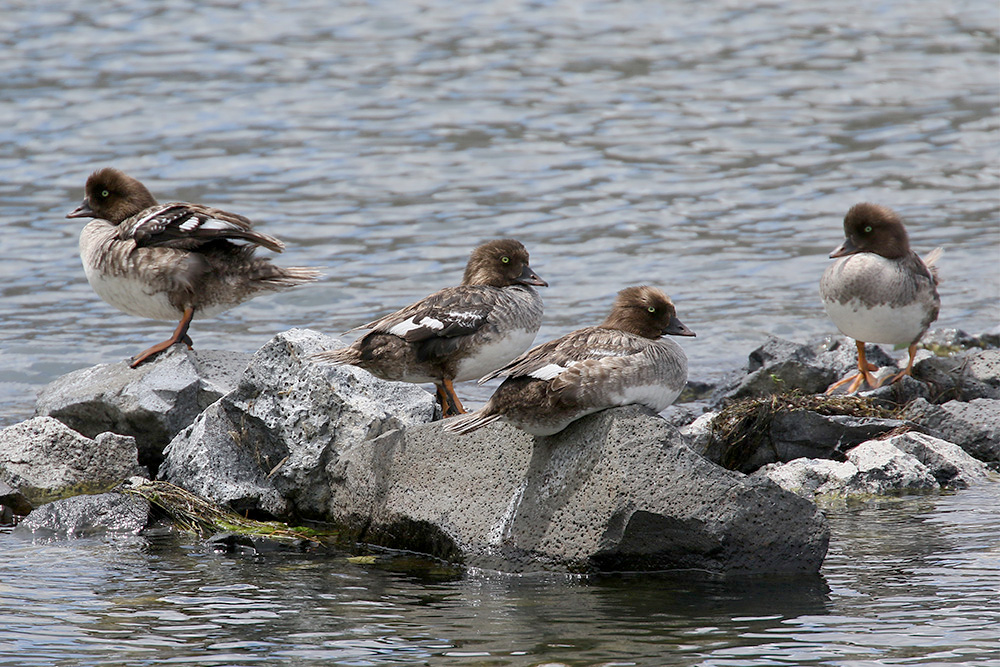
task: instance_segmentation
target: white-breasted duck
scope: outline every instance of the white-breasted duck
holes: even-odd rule
[[[681,347],[663,335],[694,336],[694,332],[680,322],[670,298],[659,289],[648,286],[634,286],[620,291],[606,320],[598,326],[581,329],[535,347],[506,366],[482,378],[481,383],[496,377],[506,378],[483,408],[447,423],[445,429],[463,435],[502,418],[534,436],[544,436],[559,432],[576,419],[607,408],[632,404],[644,405],[657,412],[667,408],[677,397],[687,382],[687,359]]]
[[[214,316],[264,292],[276,291],[316,280],[320,272],[301,267],[283,268],[253,254],[258,245],[279,253],[284,247],[280,240],[253,230],[251,221],[243,216],[198,204],[179,202],[159,204],[142,182],[114,168],[101,168],[87,178],[84,202],[66,216],[70,218],[93,218],[81,231],[79,247],[88,283],[103,300],[123,312],[140,317],[179,322],[172,336],[137,355],[131,362],[132,368],[177,343],[193,346],[187,331],[193,319]]]
[[[905,369],[891,378],[890,383],[911,374],[917,343],[938,315],[940,306],[937,271],[934,263],[941,254],[940,247],[931,252],[925,261],[910,249],[907,232],[900,217],[890,208],[870,203],[861,203],[851,207],[844,220],[845,241],[829,255],[837,260],[826,269],[820,281],[820,294],[826,312],[843,334],[855,339],[858,353],[858,372],[831,385],[828,394],[850,381],[847,393],[856,392],[864,381],[873,389],[882,384],[871,374],[879,369],[866,360],[865,342],[908,346],[909,359]]]
[[[504,365],[531,345],[540,326],[543,308],[541,299],[533,286],[548,286],[529,266],[529,253],[520,242],[512,239],[499,239],[482,244],[470,254],[461,285],[443,289],[413,304],[358,328],[372,330],[347,347],[319,353],[314,357],[325,362],[358,366],[383,379],[416,383],[434,382],[444,418],[466,412],[453,387],[454,382],[475,379]]]

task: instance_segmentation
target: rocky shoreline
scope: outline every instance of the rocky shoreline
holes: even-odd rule
[[[174,348],[136,370],[122,362],[78,370],[54,381],[39,394],[35,417],[0,431],[0,519],[22,534],[82,535],[153,530],[159,517],[147,501],[121,489],[124,480],[159,479],[248,518],[327,526],[345,541],[418,552],[465,566],[508,572],[576,572],[695,569],[724,573],[817,572],[830,539],[822,507],[888,495],[937,492],[991,482],[1000,459],[1000,332],[971,336],[955,330],[937,330],[926,336],[911,379],[854,396],[823,396],[820,392],[855,366],[853,341],[837,336],[802,345],[772,337],[749,355],[748,364],[716,384],[690,382],[687,400],[658,415],[637,406],[609,410],[581,419],[557,435],[536,439],[508,425],[494,425],[468,437],[443,432],[432,395],[417,386],[382,381],[357,368],[317,365],[309,355],[343,343],[311,330],[290,330],[276,336],[253,355]],[[869,346],[869,361],[892,368],[895,360],[879,347]]]

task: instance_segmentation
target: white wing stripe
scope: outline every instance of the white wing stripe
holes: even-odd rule
[[[567,368],[554,363],[550,363],[527,374],[531,377],[542,380],[551,380],[567,370]]]
[[[401,337],[405,336],[407,333],[416,329],[426,328],[431,329],[436,331],[441,330],[444,326],[442,322],[432,317],[423,317],[418,324],[414,321],[415,315],[395,325],[389,329],[389,333]]]

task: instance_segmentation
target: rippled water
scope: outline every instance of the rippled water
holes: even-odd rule
[[[144,180],[161,200],[193,199],[246,214],[289,245],[281,262],[323,268],[322,284],[254,301],[192,329],[197,347],[253,351],[277,331],[299,325],[336,333],[458,281],[470,247],[490,237],[515,236],[528,245],[535,269],[549,281],[541,341],[600,319],[620,286],[649,282],[667,289],[698,338],[683,341],[696,379],[739,365],[768,332],[798,340],[836,331],[817,302],[817,285],[850,204],[873,199],[903,213],[918,252],[944,245],[941,325],[980,332],[1000,320],[998,8],[994,0],[847,2],[696,1],[682,2],[368,2],[173,0],[155,3],[10,0],[0,17],[0,404],[0,426],[30,416],[35,390],[69,370],[126,357],[165,337],[173,325],[142,321],[116,312],[91,293],[75,249],[80,222],[62,217],[79,202],[89,172],[113,164]],[[470,575],[428,579],[328,558],[227,558],[188,543],[0,542],[0,662],[21,665],[155,664],[694,664],[921,664],[997,662],[998,492],[990,488],[835,513],[835,540],[821,579],[779,581],[636,577],[587,582]],[[463,387],[474,405],[489,390]]]
[[[11,0],[0,18],[0,145],[0,424],[25,418],[38,388],[71,369],[124,358],[166,337],[173,326],[120,314],[94,296],[83,275],[75,247],[81,221],[62,217],[79,202],[88,173],[113,164],[141,178],[161,200],[194,199],[246,214],[289,244],[282,262],[323,268],[322,284],[256,300],[193,328],[198,347],[254,351],[276,332],[297,325],[337,333],[458,281],[470,248],[483,240],[507,234],[524,240],[538,272],[551,283],[539,342],[603,318],[615,291],[628,284],[651,282],[673,294],[682,320],[700,336],[684,342],[696,379],[739,365],[768,332],[800,340],[835,331],[818,302],[817,285],[850,204],[869,199],[895,207],[905,216],[918,252],[945,245],[942,325],[980,332],[999,321],[998,9],[994,0],[847,2],[448,2],[441,0],[370,2],[170,0],[156,3]],[[480,401],[488,390],[467,386],[461,392]]]
[[[417,575],[335,559],[294,555],[223,557],[187,541],[85,540],[45,543],[0,535],[0,663],[19,666],[196,664],[201,665],[304,664],[373,665],[638,665],[656,667],[671,665],[996,665],[1000,658],[1000,609],[995,602],[1000,585],[1000,485],[992,484],[951,496],[922,497],[830,512],[834,538],[820,577],[716,579],[695,574],[617,576],[594,580],[495,576],[487,573]]]

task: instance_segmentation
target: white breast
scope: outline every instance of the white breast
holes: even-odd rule
[[[608,397],[612,405],[621,406],[633,404],[643,405],[652,409],[658,413],[673,403],[680,393],[680,389],[673,388],[664,383],[638,385],[625,387]]]
[[[81,232],[80,243],[81,258],[87,279],[94,290],[104,301],[121,311],[134,316],[165,321],[177,321],[182,315],[182,311],[171,304],[168,291],[173,282],[167,274],[173,268],[169,263],[157,262],[156,249],[136,249],[133,240],[118,240],[116,229],[106,221],[97,219],[87,224]],[[234,304],[216,304],[210,307],[199,309],[195,317],[208,317],[230,308]]]
[[[126,275],[106,275],[85,266],[87,278],[94,291],[106,302],[121,311],[135,316],[152,319],[170,321],[179,319],[182,313],[170,304],[167,293],[154,291],[145,282]]]
[[[858,299],[853,299],[844,303],[832,300],[824,300],[824,306],[830,318],[845,335],[863,342],[890,344],[909,344],[915,341],[922,332],[924,319],[927,315],[925,306],[919,302],[904,306],[891,307],[887,305],[868,307]]]
[[[530,347],[535,338],[537,330],[518,329],[511,331],[497,340],[478,347],[475,353],[459,362],[455,380],[462,381],[477,379],[490,372],[502,367],[521,354]]]

